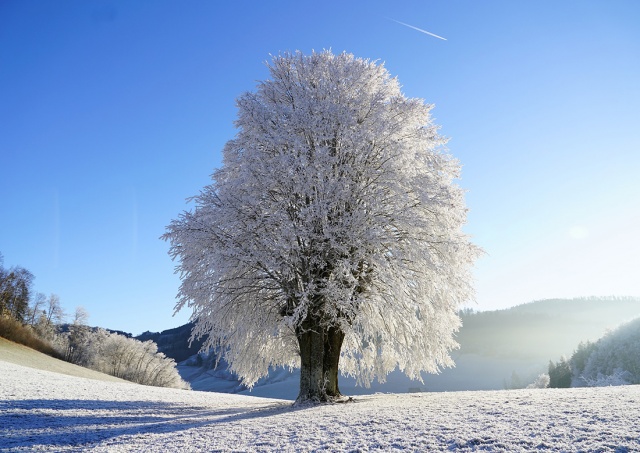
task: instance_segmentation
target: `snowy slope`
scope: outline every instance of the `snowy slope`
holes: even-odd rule
[[[91,379],[104,380],[118,382],[127,382],[122,379],[89,369],[54,358],[25,346],[10,341],[0,337],[0,361],[9,362],[29,367],[70,375],[70,376],[83,377]]]
[[[95,451],[99,452],[130,451],[386,451],[395,450],[418,451],[640,451],[640,386],[557,390],[531,390],[373,395],[357,397],[354,403],[295,408],[287,401],[233,395],[140,386],[135,384],[98,381],[49,372],[0,361],[0,451]]]

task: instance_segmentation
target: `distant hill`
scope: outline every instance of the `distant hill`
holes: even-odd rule
[[[640,317],[621,326],[607,334],[594,343],[583,343],[573,355],[569,361],[570,370],[572,374],[571,387],[594,386],[604,386],[632,384],[636,385],[640,384]],[[560,374],[567,370],[560,369]]]
[[[619,325],[640,316],[640,298],[609,298],[558,299],[537,301],[502,310],[477,312],[468,310],[462,313],[463,326],[456,336],[462,348],[452,353],[457,367],[444,370],[438,375],[424,375],[424,383],[410,380],[397,371],[389,375],[385,384],[374,382],[370,389],[357,388],[353,379],[341,378],[341,388],[344,394],[357,394],[381,392],[480,390],[494,390],[509,387],[522,387],[533,381],[538,374],[546,371],[549,360],[555,360],[563,355],[570,356],[581,341],[594,341]],[[180,374],[197,390],[206,390],[245,393],[237,378],[227,371],[224,361],[215,369],[214,362],[205,356],[196,356],[202,341],[189,346],[188,341],[193,324],[183,326],[158,333],[145,332],[137,338],[142,341],[150,339],[157,343],[160,351],[179,362]],[[298,372],[278,369],[256,384],[251,395],[296,398]]]
[[[204,342],[204,338],[194,340],[192,344],[189,341],[194,324],[188,323],[179,327],[167,330],[157,333],[147,331],[134,338],[140,341],[144,341],[153,340],[158,346],[158,350],[167,356],[172,358],[179,363],[198,353]]]
[[[502,310],[467,313],[462,314],[463,326],[458,335],[462,353],[475,353],[485,356],[523,358],[552,358],[563,354],[570,355],[580,341],[594,341],[621,324],[640,316],[640,298],[613,298],[552,299],[533,302]]]

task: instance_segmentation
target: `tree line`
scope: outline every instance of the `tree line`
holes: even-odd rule
[[[25,268],[18,266],[5,268],[2,254],[0,254],[0,336],[36,349],[60,359],[140,384],[147,385],[188,389],[189,385],[183,381],[177,371],[175,361],[159,351],[154,341],[142,341],[100,328],[92,328],[87,325],[89,314],[83,307],[76,307],[68,323],[69,316],[63,310],[59,296],[52,294],[48,297],[41,293],[33,292],[34,275]]]
[[[570,358],[562,357],[557,362],[549,361],[549,387],[559,388],[578,387],[592,387],[618,385],[640,384],[640,317],[611,331],[595,342],[581,342]]]
[[[63,352],[65,360],[107,374],[141,384],[156,386],[188,389],[189,385],[178,374],[175,361],[159,351],[155,342],[151,341],[142,342],[126,336],[100,328],[91,328],[85,325],[77,324],[72,324],[67,327],[67,331],[57,335],[56,340],[59,350]]]

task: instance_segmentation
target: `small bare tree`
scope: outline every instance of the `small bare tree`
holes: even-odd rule
[[[46,315],[46,319],[49,324],[58,325],[62,323],[66,315],[61,305],[59,296],[55,294],[51,294],[47,300]]]

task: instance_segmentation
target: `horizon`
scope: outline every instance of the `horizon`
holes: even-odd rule
[[[584,296],[572,298],[555,298],[535,300],[507,307],[479,309],[469,306],[461,307],[459,311],[460,317],[482,313],[501,312],[528,306],[550,302],[568,303],[569,302],[605,302],[609,301],[632,302],[640,303],[640,297],[630,296],[620,296],[613,295],[609,296]],[[137,334],[125,331],[118,331],[107,326],[89,325],[92,328],[104,328],[108,330],[127,334],[134,338],[146,334],[161,334],[167,331],[177,329],[194,322],[187,319],[184,323],[172,326],[165,329],[155,331],[148,329]],[[633,318],[622,323],[615,323],[610,326],[611,330],[638,318]],[[464,328],[464,322],[459,332]]]
[[[394,6],[384,2],[324,3],[322,8],[289,2],[272,5],[257,3],[219,5],[203,1],[181,6],[167,1],[136,4],[121,1],[89,3],[74,0],[63,4],[37,1],[11,1],[0,4],[0,88],[1,154],[6,172],[0,182],[4,205],[0,213],[0,247],[5,267],[22,266],[35,275],[34,292],[58,295],[67,313],[82,305],[89,311],[89,324],[130,333],[159,332],[185,324],[191,314],[185,310],[172,317],[180,282],[161,236],[170,221],[193,206],[185,202],[210,182],[210,174],[221,165],[221,149],[235,134],[235,99],[268,76],[264,62],[280,52],[330,49],[381,62],[399,80],[405,94],[435,104],[433,115],[442,135],[451,138],[446,148],[464,166],[458,184],[465,189],[469,213],[465,231],[486,253],[475,266],[476,302],[464,306],[483,311],[502,309],[540,300],[619,296],[640,297],[640,208],[638,105],[640,101],[640,32],[635,19],[640,16],[640,3],[629,0],[606,4],[598,1],[525,3],[413,1]]]

